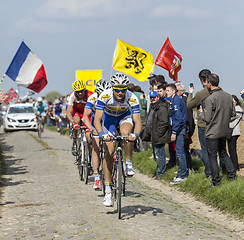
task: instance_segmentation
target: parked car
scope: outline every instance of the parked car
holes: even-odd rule
[[[36,117],[35,115],[33,106],[30,104],[10,104],[7,109],[6,112],[3,117],[3,126],[5,133],[6,131],[17,130],[28,130],[28,129],[32,130],[36,130],[36,125],[37,127],[36,121]]]

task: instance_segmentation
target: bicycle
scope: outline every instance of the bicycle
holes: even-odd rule
[[[114,153],[115,158],[114,159],[114,165],[112,173],[111,184],[112,189],[113,201],[117,201],[117,206],[118,218],[121,219],[121,200],[122,192],[124,197],[125,195],[126,177],[124,169],[123,160],[123,146],[122,148],[123,141],[128,141],[128,137],[126,136],[117,135],[116,137],[111,137],[110,140],[116,142],[115,152]],[[104,141],[102,138],[101,145],[103,149],[103,145]]]
[[[77,138],[77,142],[76,162],[79,172],[80,180],[85,182],[86,185],[88,182],[89,170],[89,166],[91,166],[91,160],[89,154],[88,143],[86,137],[86,127],[82,126],[81,125],[79,131],[78,129]]]

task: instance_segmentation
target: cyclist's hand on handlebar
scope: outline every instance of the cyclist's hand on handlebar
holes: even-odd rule
[[[139,138],[139,134],[137,133],[132,133],[128,135],[128,141],[134,141]]]
[[[105,132],[99,132],[98,136],[99,134],[99,139],[103,139],[105,141],[110,141],[110,136],[109,135],[104,133]]]
[[[80,125],[76,123],[73,123],[73,128],[76,130],[80,129]]]
[[[95,130],[91,130],[93,131],[93,135],[96,136],[98,136],[98,132]]]

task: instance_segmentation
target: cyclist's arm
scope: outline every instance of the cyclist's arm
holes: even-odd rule
[[[104,111],[102,110],[96,110],[94,121],[94,125],[98,133],[103,131],[101,123],[101,119],[102,121]]]
[[[72,105],[68,105],[66,115],[68,120],[72,123],[74,123],[74,120],[72,114],[73,106]]]
[[[142,126],[141,122],[141,118],[140,113],[135,113],[137,114],[133,114],[133,120],[135,124],[134,131],[134,133],[136,133],[140,134]]]
[[[90,116],[92,111],[91,109],[85,108],[83,114],[83,120],[82,118],[83,122],[90,131],[94,130],[94,128],[92,126],[90,121],[89,120],[89,116]]]
[[[53,107],[52,112],[53,116],[57,115],[55,113],[55,109]]]

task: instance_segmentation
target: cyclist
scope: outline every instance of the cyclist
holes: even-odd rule
[[[80,123],[83,117],[84,108],[87,102],[89,96],[93,93],[87,90],[85,85],[82,80],[75,80],[72,85],[73,92],[70,94],[67,109],[66,115],[71,124],[73,124],[74,131],[73,132],[73,138],[72,153],[75,157],[77,149],[77,147],[76,143],[77,135],[77,130],[80,129]],[[86,135],[88,139],[89,134],[88,130]]]
[[[37,101],[35,104],[34,111],[36,115],[36,121],[38,124],[38,119],[40,115],[42,119],[42,124],[44,127],[45,121],[46,113],[48,109],[47,105],[43,101],[41,97],[39,97],[38,96]],[[42,127],[42,131],[44,130]]]
[[[63,113],[63,107],[59,100],[57,99],[54,101],[54,105],[52,109],[52,114],[55,120],[58,133],[60,130],[60,122],[62,122],[63,115],[62,111]]]
[[[103,167],[105,182],[105,197],[103,203],[106,206],[112,206],[111,176],[113,167],[113,163],[112,160],[115,147],[114,143],[110,141],[110,136],[116,136],[116,130],[118,126],[122,136],[128,136],[129,141],[124,143],[124,149],[126,160],[126,172],[127,176],[133,176],[135,173],[132,165],[132,161],[133,143],[139,135],[141,128],[141,123],[139,103],[137,97],[131,92],[127,88],[129,81],[127,76],[121,73],[117,73],[111,77],[110,81],[112,88],[104,91],[98,98],[94,122],[95,127],[99,135],[99,139],[103,138],[105,142],[105,158],[103,163]],[[134,122],[134,129],[133,126],[133,120]],[[102,125],[100,124],[102,119]]]
[[[96,190],[100,190],[100,185],[99,164],[99,143],[98,134],[94,126],[94,117],[96,108],[97,100],[100,94],[105,90],[109,88],[110,88],[110,83],[107,82],[103,79],[101,79],[97,82],[95,92],[89,97],[86,105],[85,108],[83,116],[83,121],[86,126],[90,131],[90,132],[93,131],[94,139],[93,137],[92,146],[92,162],[94,173],[95,180],[93,188]],[[90,122],[89,118],[91,114],[91,120]]]

